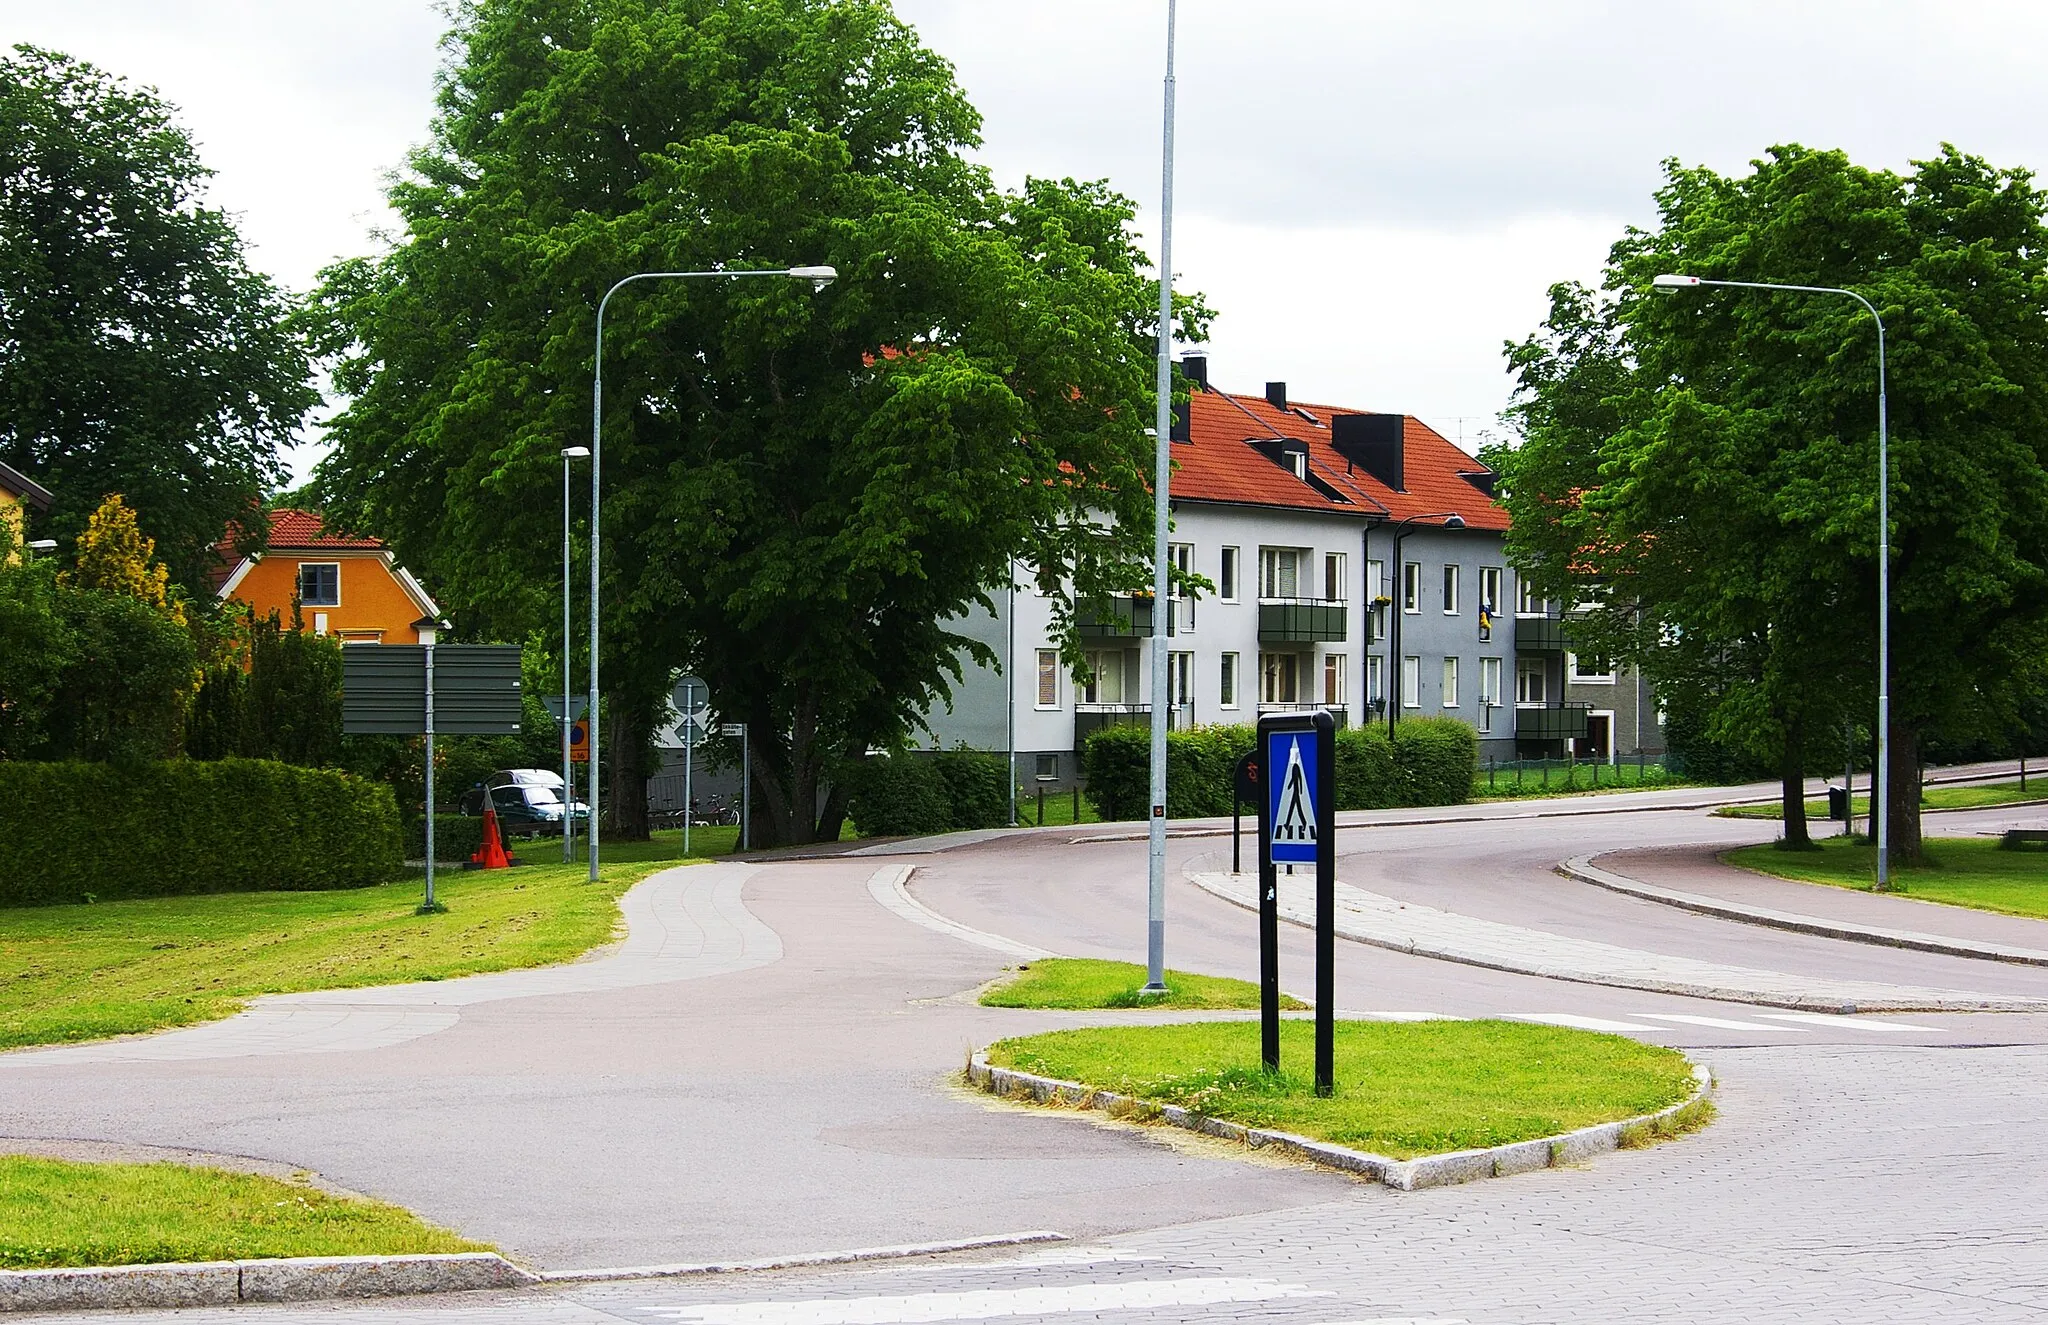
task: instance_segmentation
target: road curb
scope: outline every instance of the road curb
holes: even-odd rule
[[[1975,959],[2036,966],[2048,966],[2048,951],[2010,947],[1914,931],[1894,930],[1746,905],[1704,895],[1667,889],[1594,865],[1592,855],[1581,855],[1561,863],[1555,871],[1566,878],[1644,900],[1718,918],[1834,939]]]
[[[442,1293],[526,1287],[542,1280],[493,1252],[388,1256],[317,1257],[0,1271],[0,1312],[204,1307]]]
[[[631,1281],[805,1268],[918,1257],[1069,1241],[1068,1235],[1056,1231],[1036,1230],[1018,1233],[820,1253],[732,1261],[584,1270],[544,1271],[537,1277],[546,1284]]]
[[[1289,1133],[1246,1126],[1192,1113],[1183,1107],[1139,1100],[1082,1084],[989,1065],[985,1050],[975,1051],[965,1072],[970,1083],[989,1093],[1007,1098],[1100,1111],[1134,1121],[1156,1121],[1260,1149],[1267,1149],[1366,1178],[1403,1192],[1584,1162],[1595,1156],[1675,1133],[1701,1118],[1709,1106],[1715,1083],[1707,1065],[1691,1060],[1695,1088],[1687,1099],[1657,1112],[1546,1137],[1494,1147],[1397,1160]]]

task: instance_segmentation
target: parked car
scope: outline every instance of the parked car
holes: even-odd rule
[[[471,787],[460,800],[460,812],[466,815],[482,816],[486,795],[497,815],[501,832],[507,836],[560,835],[566,816],[578,822],[588,822],[588,804],[577,800],[565,807],[563,800],[564,783],[560,775],[547,769],[502,769],[490,775],[483,783]]]

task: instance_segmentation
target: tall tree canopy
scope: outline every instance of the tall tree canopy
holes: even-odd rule
[[[1720,731],[1769,748],[1794,775],[1809,745],[1838,751],[1844,718],[1869,719],[1876,686],[1877,339],[1869,314],[1849,297],[1706,288],[1652,292],[1655,274],[1854,288],[1879,308],[1886,324],[1891,412],[1893,819],[1901,852],[1918,853],[1919,740],[1932,732],[1963,738],[2014,721],[2014,705],[2048,659],[2048,227],[2032,177],[1947,148],[1904,176],[1856,167],[1842,153],[1781,146],[1739,179],[1669,164],[1655,230],[1632,230],[1613,247],[1601,291],[1559,285],[1542,331],[1511,350],[1523,442],[1492,457],[1506,474],[1514,558],[1553,592],[1576,602],[1598,585],[1603,603],[1580,630],[1710,704]]]
[[[75,539],[104,495],[122,492],[162,551],[172,575],[196,595],[203,583],[209,549],[283,472],[279,454],[315,400],[306,353],[286,326],[291,304],[267,278],[250,270],[231,219],[199,201],[208,174],[168,108],[153,94],[65,56],[21,45],[0,59],[0,459],[38,478],[56,494],[49,531]]]
[[[605,322],[602,575],[605,718],[622,831],[636,831],[644,744],[679,666],[709,680],[722,718],[749,722],[764,840],[836,836],[844,806],[831,770],[905,740],[975,648],[943,623],[1007,583],[1018,556],[1061,601],[1140,583],[1149,517],[1150,284],[1130,230],[1132,206],[1100,185],[1033,181],[1012,195],[963,158],[980,124],[949,70],[881,0],[478,0],[460,11],[431,140],[392,195],[406,232],[389,254],[335,267],[324,287],[340,386],[353,400],[332,426],[336,450],[321,472],[330,515],[379,531],[432,580],[462,625],[516,638],[559,618],[560,448],[588,439],[594,314],[604,290],[630,272],[836,265],[840,280],[821,293],[790,279],[640,282],[613,298]]]

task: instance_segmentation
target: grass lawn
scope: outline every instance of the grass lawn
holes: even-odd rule
[[[1259,1066],[1260,1027],[1255,1021],[1066,1030],[1000,1041],[989,1050],[990,1062],[1188,1108],[1219,1119],[1306,1135],[1398,1159],[1532,1139],[1659,1110],[1684,1099],[1693,1089],[1692,1071],[1680,1053],[1613,1035],[1504,1021],[1337,1022],[1335,1034],[1335,1096],[1324,1101],[1312,1095],[1313,1023],[1288,1020],[1281,1025],[1283,1072],[1270,1078]]]
[[[1168,995],[1143,998],[1138,992],[1147,980],[1147,969],[1137,964],[1090,959],[1050,958],[1019,966],[1013,979],[983,994],[979,1001],[984,1006],[1047,1009],[1092,1009],[1154,1007],[1176,1009],[1258,1009],[1259,986],[1246,981],[1167,970]],[[1281,1007],[1298,1010],[1308,1005],[1282,994]]]
[[[1893,860],[1892,879],[1894,890],[1914,898],[2021,916],[2048,918],[2048,852],[2000,850],[1994,838],[1925,838],[1926,864],[1912,866]],[[1875,850],[1869,843],[1835,838],[1817,840],[1818,852],[1784,852],[1769,846],[1745,847],[1725,853],[1722,859],[1742,867],[1783,878],[1863,890],[1872,889],[1875,876]]]
[[[1984,785],[1931,787],[1924,790],[1922,808],[1944,810],[1988,807],[2028,800],[2048,799],[2048,779],[2031,778],[2023,792],[2018,782]],[[1712,812],[1721,817],[1778,820],[1783,818],[1782,805],[1773,803],[1721,807]],[[1806,806],[1809,820],[1824,820],[1828,809],[1825,798],[1808,799]],[[1859,794],[1853,798],[1852,812],[1857,819],[1867,817],[1870,811],[1868,794]]]
[[[437,870],[436,893],[448,913],[420,917],[421,879],[356,890],[227,894],[0,910],[0,1048],[85,1040],[206,1021],[233,1014],[250,995],[436,979],[562,962],[610,940],[618,924],[617,897],[655,869],[680,859],[680,831],[659,833],[651,843],[604,843],[600,883],[586,884],[587,864],[562,865],[559,842],[522,843],[517,852],[530,864],[505,871]]]
[[[163,1163],[137,1164],[74,1163],[41,1158],[0,1157],[0,1268],[12,1269],[336,1255],[437,1253],[493,1250],[423,1222],[404,1209],[376,1202],[336,1197],[310,1188],[265,1177]]]
[[[1636,765],[1631,763],[1608,764],[1594,761],[1550,761],[1535,768],[1481,768],[1475,776],[1472,800],[1477,801],[1543,798],[1578,794],[1662,789],[1695,785],[1657,764]]]
[[[1043,801],[1043,815],[1041,819],[1039,799],[1034,789],[1028,784],[1019,791],[1017,798],[1017,817],[1019,826],[1068,826],[1103,822],[1085,795],[1078,798],[1078,816],[1076,812],[1077,802],[1071,789],[1046,792]]]

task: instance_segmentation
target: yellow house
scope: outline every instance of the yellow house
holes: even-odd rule
[[[32,506],[39,511],[47,511],[54,499],[51,493],[10,466],[0,461],[0,520],[10,525],[13,533],[11,544],[18,548],[26,539],[25,506]]]
[[[241,557],[222,544],[223,564],[216,578],[219,599],[247,604],[261,617],[274,610],[288,624],[297,600],[306,626],[317,634],[335,636],[344,644],[395,644],[432,643],[442,625],[440,611],[421,585],[379,540],[329,535],[317,513],[285,509],[270,512],[267,549],[256,556]]]

